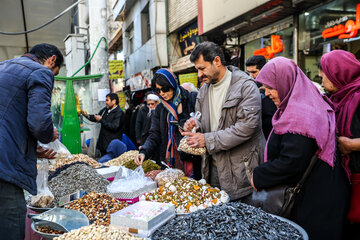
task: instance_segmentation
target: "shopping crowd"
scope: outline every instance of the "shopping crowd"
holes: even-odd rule
[[[253,193],[265,189],[282,185],[295,186],[305,174],[310,164],[314,162],[295,200],[289,219],[303,227],[311,239],[354,239],[359,236],[360,207],[360,140],[360,64],[353,54],[342,50],[335,50],[323,55],[319,64],[319,71],[326,94],[322,93],[293,61],[283,57],[277,57],[267,62],[263,56],[253,56],[246,61],[247,73],[233,66],[226,66],[222,49],[213,42],[203,42],[195,47],[190,57],[198,72],[198,76],[203,84],[199,89],[188,84],[180,86],[176,76],[166,68],[157,70],[151,82],[152,91],[146,94],[143,103],[124,112],[120,108],[117,94],[111,93],[106,96],[106,106],[97,114],[82,113],[88,120],[101,124],[99,139],[96,146],[101,154],[100,162],[105,162],[130,150],[138,149],[139,153],[134,160],[140,166],[145,159],[154,159],[159,165],[182,169],[187,176],[197,179],[204,178],[211,186],[220,188],[228,193],[231,200],[252,204]],[[36,140],[46,143],[56,139],[58,133],[51,122],[50,100],[54,77],[58,72],[63,60],[62,55],[54,45],[37,45],[27,55],[0,63],[0,82],[3,93],[0,97],[0,189],[1,213],[0,235],[15,239],[21,239],[26,209],[21,193],[23,189],[36,194]],[[188,145],[193,148],[206,148],[206,154],[201,157],[178,150],[180,140],[185,137]],[[52,158],[54,153],[37,148],[37,154]],[[9,236],[10,229],[16,229],[18,236]],[[201,112],[200,120],[193,117],[195,112]]]

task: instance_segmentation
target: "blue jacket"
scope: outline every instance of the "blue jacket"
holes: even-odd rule
[[[4,181],[12,183],[28,191],[32,194],[36,194],[36,177],[37,173],[36,162],[36,152],[37,140],[44,143],[49,143],[53,137],[53,126],[52,117],[50,109],[54,77],[52,71],[46,67],[36,62],[36,57],[32,58],[23,56],[19,58],[8,60],[0,63],[0,179]]]

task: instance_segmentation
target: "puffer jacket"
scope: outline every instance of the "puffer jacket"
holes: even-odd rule
[[[38,63],[36,57],[31,58],[24,56],[19,58],[8,60],[0,63],[0,164],[0,179],[7,182],[12,183],[28,191],[32,194],[36,194],[36,177],[37,173],[36,162],[36,150],[37,140],[43,143],[49,143],[53,137],[53,128],[52,115],[50,110],[52,87],[53,89],[54,76],[51,70],[44,66]]]
[[[263,162],[263,158],[265,141],[261,126],[261,97],[258,89],[254,81],[242,71],[235,67],[230,66],[228,69],[232,72],[231,83],[225,98],[225,102],[222,108],[218,130],[212,133],[210,129],[209,94],[209,84],[204,84],[197,95],[196,110],[202,112],[201,125],[201,130],[205,135],[207,154],[202,162],[202,170],[203,178],[209,181],[209,172],[211,159],[210,155],[216,153],[216,162],[221,189],[227,192],[232,200],[238,199],[248,195],[253,191],[249,179],[254,168]]]

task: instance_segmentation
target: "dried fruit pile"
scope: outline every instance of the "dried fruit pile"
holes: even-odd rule
[[[282,239],[287,240],[303,239],[301,233],[294,227],[288,223],[274,217],[260,209],[238,202],[230,202],[232,203],[223,204],[175,218],[157,230],[151,237],[152,240],[189,239],[215,239],[219,240],[226,239],[243,239],[250,240],[267,239],[278,240]]]
[[[90,226],[83,227],[79,229],[73,230],[58,237],[54,238],[54,240],[80,240],[89,239],[96,240],[111,239],[118,240],[122,239],[137,240],[141,240],[144,238],[140,238],[133,235],[120,230],[118,227],[114,226],[108,226],[88,225]]]
[[[216,188],[212,188],[204,179],[197,181],[193,179],[185,177],[180,178],[174,181],[166,183],[165,185],[158,188],[153,192],[148,193],[142,197],[142,200],[155,201],[160,202],[173,203],[175,207],[177,213],[187,213],[194,212],[198,210],[207,208],[217,204],[224,203],[229,201],[229,197],[227,193]]]
[[[70,203],[69,205],[65,206],[66,208],[83,212],[87,216],[89,220],[90,224],[102,225],[106,226],[110,225],[110,214],[118,211],[128,206],[127,202],[121,202],[110,196],[106,194],[100,193],[92,192],[86,195],[81,198]]]

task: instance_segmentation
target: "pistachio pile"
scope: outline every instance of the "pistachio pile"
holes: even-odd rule
[[[206,152],[206,148],[204,147],[200,148],[196,148],[190,147],[187,143],[187,138],[185,137],[181,139],[178,149],[182,151],[189,154],[196,155],[204,155]]]
[[[135,157],[135,156],[139,154],[139,151],[135,150],[131,150],[131,151],[126,152],[121,155],[118,157],[111,160],[110,160],[103,165],[108,166],[121,166],[125,164],[125,163],[130,161],[134,161]]]
[[[227,192],[221,191],[217,188],[212,188],[203,178],[199,181],[185,177],[181,178],[174,181],[166,183],[165,185],[158,188],[153,192],[148,193],[142,196],[140,200],[154,201],[158,202],[173,203],[175,207],[177,213],[188,213],[223,203],[230,201]]]
[[[74,230],[73,230],[58,237],[54,238],[54,240],[82,240],[86,239],[99,240],[107,239],[114,240],[124,239],[135,240],[141,240],[144,238],[140,238],[126,232],[122,231],[119,227],[113,226],[108,226],[90,225]]]
[[[110,225],[110,214],[118,211],[128,206],[127,202],[121,202],[110,196],[106,194],[102,193],[91,192],[91,193],[86,195],[81,198],[70,203],[69,205],[65,206],[66,208],[83,212],[87,216],[89,220],[90,224],[102,225],[106,226]]]
[[[60,160],[56,161],[54,166],[55,168],[59,168],[65,165],[70,164],[76,162],[83,162],[88,164],[92,167],[94,168],[98,168],[102,166],[102,165],[92,158],[84,154],[74,154],[73,153],[72,158],[59,159]]]

